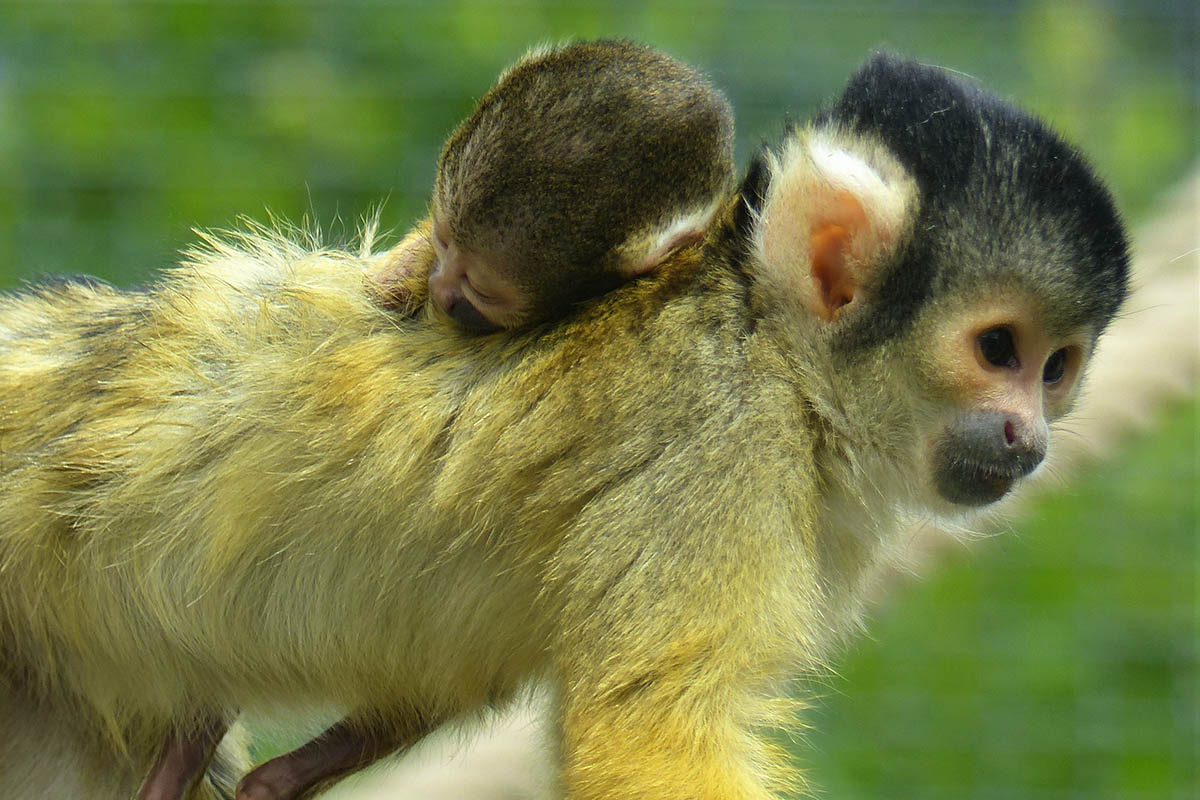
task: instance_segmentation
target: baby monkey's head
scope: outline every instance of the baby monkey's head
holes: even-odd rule
[[[533,51],[504,74],[449,139],[440,157],[432,205],[432,237],[438,260],[429,282],[434,303],[465,327],[482,331],[538,323],[566,313],[573,304],[654,269],[671,250],[698,240],[733,180],[733,125],[730,107],[723,95],[695,70],[653,49],[622,41],[599,41]]]

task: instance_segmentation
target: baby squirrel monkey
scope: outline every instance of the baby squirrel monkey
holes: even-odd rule
[[[391,305],[413,308],[423,300],[426,280],[435,306],[468,329],[481,332],[530,325],[565,315],[572,305],[653,270],[675,249],[698,242],[733,183],[733,120],[728,101],[697,71],[654,49],[623,41],[595,41],[533,51],[504,73],[445,144],[438,164],[430,220],[396,249],[387,265],[375,278]]]
[[[216,242],[144,293],[73,284],[0,298],[0,577],[0,797],[128,800],[171,729],[204,744],[189,721],[284,703],[349,710],[324,737],[250,772],[238,798],[297,798],[335,776],[513,696],[533,678],[553,687],[561,795],[570,800],[769,800],[790,776],[761,731],[779,722],[778,687],[797,669],[817,669],[855,624],[874,573],[900,545],[897,518],[907,514],[958,516],[999,499],[1039,466],[1050,445],[1050,425],[1070,409],[1090,355],[1125,295],[1129,255],[1112,197],[1079,154],[1036,119],[944,71],[880,55],[856,73],[838,101],[758,158],[699,246],[679,249],[650,274],[580,306],[555,326],[486,337],[446,336],[446,326],[384,313],[361,282],[372,256],[312,250],[277,236]],[[187,800],[219,798],[211,783],[191,789]],[[55,793],[67,778],[84,790]]]
[[[733,119],[727,100],[694,69],[654,49],[623,41],[595,41],[533,51],[504,73],[445,144],[438,165],[430,223],[423,224],[392,252],[372,284],[386,305],[414,309],[427,286],[435,306],[470,331],[481,332],[531,325],[566,313],[573,304],[651,271],[676,249],[698,242],[733,184]],[[165,800],[181,797],[188,783],[198,777],[225,725],[214,719],[168,739],[138,799]],[[330,774],[306,774],[305,784],[322,781],[347,768],[377,746],[334,731],[300,752]],[[255,798],[292,796],[282,785],[296,770],[287,779],[256,772],[243,792],[259,787]]]

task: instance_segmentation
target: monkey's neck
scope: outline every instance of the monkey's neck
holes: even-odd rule
[[[862,392],[844,391],[842,379],[853,371],[870,373],[879,367],[871,365],[841,365],[833,369],[826,366],[834,361],[814,347],[804,350],[810,358],[800,366],[802,405],[808,410],[802,424],[813,433],[813,466],[823,490],[813,544],[826,606],[824,615],[836,640],[857,628],[863,609],[880,574],[902,556],[901,530],[907,526],[919,487],[912,481],[917,472],[914,454],[905,446],[912,411],[900,400],[864,396]],[[852,385],[871,386],[860,374]]]

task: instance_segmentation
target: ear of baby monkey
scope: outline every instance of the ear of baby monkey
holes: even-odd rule
[[[790,137],[780,153],[768,157],[770,178],[757,229],[756,247],[765,269],[763,278],[816,317],[829,323],[854,310],[879,269],[900,246],[916,213],[916,185],[882,145],[829,128],[798,132]]]
[[[716,214],[723,204],[725,197],[718,197],[706,206],[676,217],[661,225],[656,225],[635,233],[618,249],[616,271],[624,279],[636,278],[654,271],[673,253],[703,241]]]

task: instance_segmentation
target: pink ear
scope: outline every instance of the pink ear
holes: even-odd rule
[[[705,230],[702,226],[673,232],[670,238],[660,243],[641,260],[633,264],[629,271],[630,277],[638,277],[652,271],[658,267],[666,257],[676,250],[696,244],[704,238]]]
[[[849,260],[856,235],[861,236],[861,232],[867,224],[866,216],[861,206],[852,194],[844,193],[829,199],[828,206],[810,223],[809,242],[809,257],[814,296],[809,304],[814,313],[827,321],[833,321],[841,308],[854,300],[863,277],[857,274]]]
[[[789,141],[782,154],[772,163],[772,178],[759,226],[759,246],[766,284],[789,299],[799,301],[811,314],[825,321],[833,321],[852,308],[873,272],[896,247],[915,208],[915,186],[904,172],[882,148],[847,137],[806,132]]]
[[[723,198],[714,196],[706,205],[690,209],[664,223],[652,226],[634,234],[623,244],[618,252],[618,271],[626,279],[640,277],[657,269],[668,256],[678,250],[695,245],[703,240]]]

